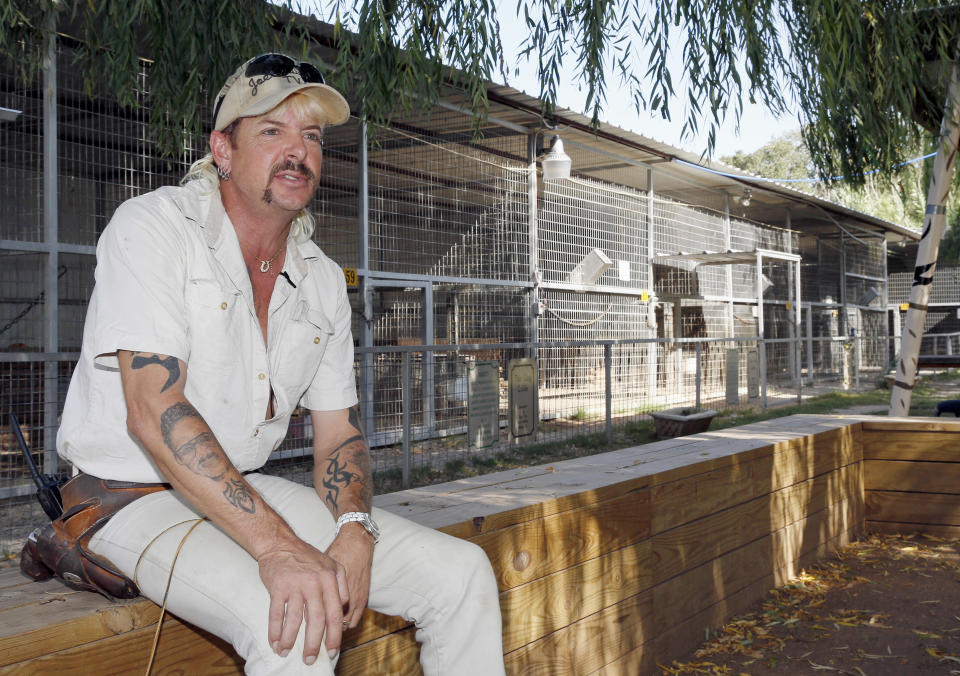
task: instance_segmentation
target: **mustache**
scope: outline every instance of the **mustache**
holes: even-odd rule
[[[315,180],[315,175],[305,164],[288,160],[280,164],[275,165],[272,169],[270,174],[271,178],[283,172],[294,172],[300,174],[310,181]]]

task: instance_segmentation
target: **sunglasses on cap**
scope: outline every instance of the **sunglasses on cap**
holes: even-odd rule
[[[294,69],[298,71],[303,82],[325,84],[324,76],[316,67],[307,62],[296,62],[291,58],[283,54],[269,53],[255,58],[248,63],[244,73],[245,77],[269,76],[274,77],[283,77],[289,75]]]

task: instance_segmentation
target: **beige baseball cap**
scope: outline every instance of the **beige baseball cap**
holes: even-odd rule
[[[273,109],[294,92],[303,91],[316,99],[327,113],[326,125],[340,125],[348,120],[350,112],[349,105],[339,92],[325,83],[322,72],[310,63],[297,61],[283,54],[269,53],[252,58],[239,67],[227,80],[216,97],[213,111],[214,129],[220,131],[238,118],[261,115]]]

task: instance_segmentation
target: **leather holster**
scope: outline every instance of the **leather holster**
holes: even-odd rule
[[[60,517],[49,524],[35,529],[29,536],[21,552],[20,566],[22,571],[34,580],[44,580],[56,575],[72,588],[91,591],[115,598],[132,598],[139,595],[139,590],[134,582],[121,573],[109,560],[90,551],[89,543],[94,534],[106,524],[108,520],[125,506],[145,495],[170,488],[169,484],[157,483],[150,484],[105,480],[80,473],[60,487],[64,511]]]

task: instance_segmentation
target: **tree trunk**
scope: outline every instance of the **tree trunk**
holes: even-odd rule
[[[918,358],[938,252],[946,220],[945,206],[951,185],[960,134],[960,74],[954,65],[941,128],[940,141],[929,186],[921,240],[919,245],[909,305],[902,334],[901,349],[889,410],[889,416],[905,416],[909,414],[910,403],[918,366]]]

